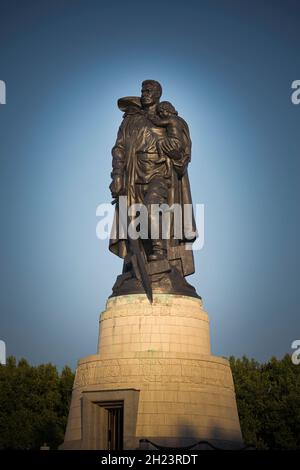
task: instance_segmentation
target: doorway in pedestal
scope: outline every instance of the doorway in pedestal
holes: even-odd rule
[[[123,450],[123,440],[124,406],[123,402],[111,402],[109,403],[99,403],[98,405],[104,408],[107,416],[106,425],[106,429],[103,434],[107,436],[107,441],[105,447],[108,450]]]
[[[136,435],[136,427],[139,398],[139,390],[131,389],[119,389],[115,390],[98,390],[100,391],[87,390],[82,392],[81,401],[81,431],[82,435],[81,450],[108,450],[110,451],[128,449],[134,449],[138,447],[138,439]]]

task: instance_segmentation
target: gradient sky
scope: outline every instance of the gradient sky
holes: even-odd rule
[[[139,94],[141,81],[150,78],[159,80],[164,88],[163,99],[171,101],[189,124],[193,143],[192,161],[189,170],[193,202],[205,204],[205,246],[195,254],[196,273],[188,279],[202,297],[211,321],[212,350],[215,355],[247,355],[262,361],[289,352],[292,341],[300,338],[299,301],[299,139],[300,107],[291,103],[291,82],[300,78],[300,5],[298,1],[177,0],[152,2],[74,0],[30,1],[0,0],[0,78],[7,84],[7,104],[0,106],[1,299],[0,338],[6,342],[8,354],[26,358],[33,363],[52,362],[60,367],[65,364],[75,366],[77,359],[96,352],[99,314],[103,309],[123,262],[108,251],[108,242],[96,239],[96,208],[100,202],[110,202],[111,149],[122,117],[115,103],[120,96]]]

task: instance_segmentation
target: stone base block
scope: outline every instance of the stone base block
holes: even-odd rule
[[[107,304],[107,308],[100,317],[100,333],[98,354],[80,360],[76,373],[69,416],[63,449],[111,449],[116,448],[137,449],[141,439],[147,439],[159,445],[170,447],[181,447],[191,445],[201,440],[207,440],[219,447],[236,448],[242,445],[242,441],[231,370],[227,360],[210,355],[208,318],[200,299],[171,295],[156,295],[152,306],[144,294],[110,298]],[[122,435],[112,438],[111,432],[118,425]]]

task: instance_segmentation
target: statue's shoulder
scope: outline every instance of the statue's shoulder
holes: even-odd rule
[[[176,117],[180,123],[180,124],[182,127],[182,128],[188,136],[190,135],[189,132],[189,128],[187,123],[182,117],[178,115],[177,117],[176,115]]]
[[[124,112],[124,117],[135,114],[139,113],[142,109],[140,97],[130,96],[126,97],[123,97],[119,99],[118,100],[118,106],[121,111]]]
[[[182,130],[183,136],[184,145],[184,149],[185,157],[187,162],[190,161],[191,157],[191,148],[192,144],[190,136],[189,128],[187,123],[182,117],[178,116],[177,117],[178,121],[179,119],[180,126]]]

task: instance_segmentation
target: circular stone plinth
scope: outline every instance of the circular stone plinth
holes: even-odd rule
[[[121,357],[129,352],[143,352],[147,351],[196,354],[210,354],[209,322],[207,313],[203,309],[202,299],[171,294],[154,294],[153,303],[151,304],[145,294],[132,294],[111,298],[107,301],[106,310],[100,315],[100,328],[98,353],[107,357]]]

